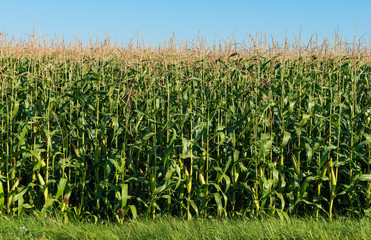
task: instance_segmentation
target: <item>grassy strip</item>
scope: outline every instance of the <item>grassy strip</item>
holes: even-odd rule
[[[74,223],[70,222],[65,224],[58,220],[54,219],[39,219],[32,217],[24,217],[22,218],[11,218],[2,220],[0,226],[0,239],[280,239],[284,238],[307,239],[368,239],[371,234],[371,223],[368,219],[353,220],[342,218],[329,221],[325,220],[302,219],[292,218],[288,221],[284,221],[273,218],[258,220],[241,219],[237,220],[199,220],[187,221],[174,218],[162,218],[154,221],[145,219],[134,221],[120,225],[109,223],[108,224]]]

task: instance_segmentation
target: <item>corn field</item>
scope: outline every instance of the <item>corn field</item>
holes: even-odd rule
[[[99,44],[84,45],[80,42],[68,46],[62,40],[50,43],[36,39],[17,42],[13,39],[7,40],[3,33],[1,43],[0,74],[0,215],[34,214],[40,216],[57,215],[63,218],[90,219],[110,219],[118,222],[139,216],[169,215],[204,218],[271,215],[283,218],[293,215],[325,216],[330,218],[336,215],[357,216],[371,216],[371,50],[360,44],[347,44],[340,39],[332,43],[311,41],[306,44],[286,43],[282,46],[275,42],[259,41],[253,38],[243,45],[228,43],[208,47],[202,43],[184,43],[177,45],[173,39],[157,48],[131,44],[123,46],[113,45],[107,40]]]

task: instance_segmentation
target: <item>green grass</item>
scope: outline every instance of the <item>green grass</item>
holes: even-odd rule
[[[76,223],[63,223],[59,220],[53,219],[40,219],[33,217],[16,218],[2,219],[0,225],[0,239],[178,239],[264,239],[368,239],[371,235],[371,223],[368,219],[355,220],[351,220],[344,218],[329,220],[320,219],[319,222],[309,218],[305,219],[292,218],[288,221],[279,220],[275,218],[268,218],[261,220],[235,219],[235,220],[228,219],[218,220],[214,219],[202,220],[199,219],[190,221],[173,218],[164,217],[156,220],[146,220],[146,219],[131,221],[122,225],[110,223],[106,224]]]

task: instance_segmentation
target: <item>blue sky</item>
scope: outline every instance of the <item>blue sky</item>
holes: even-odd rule
[[[83,41],[88,41],[90,36],[99,36],[101,40],[106,32],[115,40],[126,43],[137,34],[147,43],[157,44],[167,40],[175,31],[176,41],[186,40],[191,41],[197,38],[198,33],[201,33],[208,43],[221,40],[231,39],[233,34],[236,41],[243,42],[250,34],[254,35],[265,32],[269,38],[273,35],[277,41],[284,37],[286,32],[289,39],[293,39],[294,34],[298,35],[300,29],[304,40],[307,41],[311,35],[317,33],[320,39],[331,38],[337,28],[340,35],[349,41],[353,41],[357,29],[358,37],[364,36],[367,41],[371,38],[371,0],[345,1],[319,0],[291,1],[247,1],[237,0],[221,1],[217,0],[211,1],[194,0],[182,1],[139,1],[84,1],[80,0],[48,1],[32,1],[18,0],[1,2],[0,28],[10,36],[24,36],[33,32],[33,23],[35,19],[35,27],[37,35],[52,38],[57,35],[63,35],[67,41],[73,40],[76,35]]]

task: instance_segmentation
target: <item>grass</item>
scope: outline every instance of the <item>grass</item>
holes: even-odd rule
[[[169,217],[163,217],[156,220],[148,219],[134,220],[122,225],[118,225],[113,223],[102,223],[98,224],[75,222],[63,223],[61,220],[30,217],[25,216],[21,218],[10,218],[2,219],[0,226],[0,239],[178,239],[260,239],[368,239],[371,234],[371,223],[368,219],[352,220],[345,218],[340,218],[331,220],[319,219],[318,221],[308,218],[291,218],[288,222],[274,218],[268,218],[261,220],[237,219],[224,219],[220,220],[212,219],[205,220],[197,219],[190,221]]]

